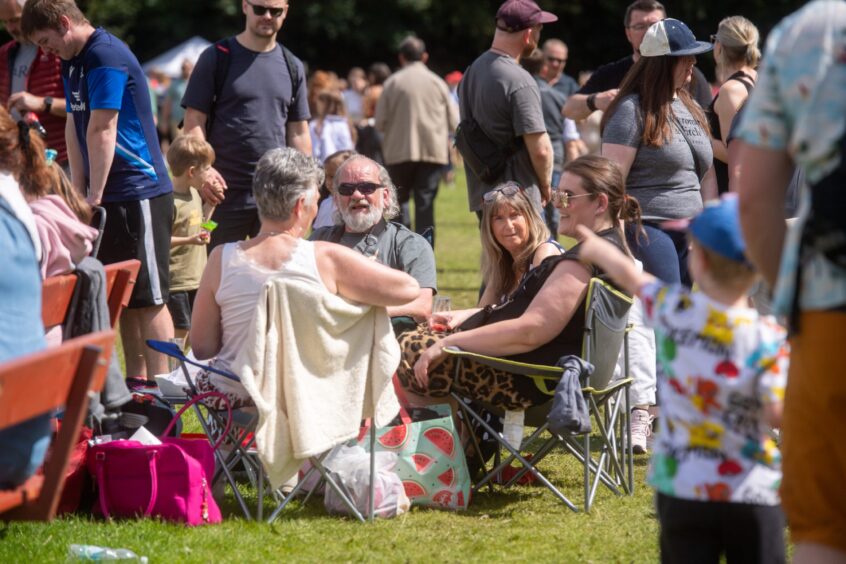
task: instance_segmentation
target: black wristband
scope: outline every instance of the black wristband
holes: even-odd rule
[[[588,108],[591,112],[593,112],[597,110],[597,108],[595,104],[595,100],[597,95],[598,94],[595,93],[588,95],[586,103]]]

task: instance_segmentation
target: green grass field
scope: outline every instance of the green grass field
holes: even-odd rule
[[[239,517],[231,494],[222,508],[227,516],[223,524],[193,529],[154,521],[120,521],[108,523],[83,516],[64,517],[49,524],[14,523],[0,527],[0,562],[64,562],[70,543],[129,548],[153,562],[230,562],[281,561],[326,562],[490,562],[513,561],[554,562],[653,562],[658,559],[657,526],[653,511],[651,490],[644,485],[646,457],[636,457],[635,494],[630,497],[616,497],[601,487],[590,514],[574,514],[542,487],[520,486],[490,494],[486,490],[475,497],[468,511],[455,513],[417,508],[396,519],[367,524],[325,514],[321,500],[312,500],[305,508],[294,504],[272,525],[247,522]],[[476,216],[468,212],[463,178],[460,174],[455,186],[442,186],[437,202],[437,261],[440,292],[452,298],[455,309],[474,305],[479,287],[479,244]],[[550,456],[541,468],[578,506],[581,502],[581,468],[573,458],[560,451]]]

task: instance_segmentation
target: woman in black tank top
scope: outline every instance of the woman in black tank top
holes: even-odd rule
[[[756,68],[761,55],[758,46],[759,34],[757,28],[748,20],[740,16],[732,16],[721,21],[716,34],[711,36],[714,46],[714,55],[717,65],[717,74],[723,81],[719,91],[708,108],[707,115],[712,136],[712,145],[714,156],[714,167],[717,178],[719,193],[723,194],[729,190],[728,158],[725,140],[731,123],[738,111],[746,101],[754,86],[757,76]]]

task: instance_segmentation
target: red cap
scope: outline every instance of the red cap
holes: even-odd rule
[[[461,71],[456,70],[449,73],[445,76],[445,81],[449,84],[455,84],[461,81],[463,74]]]

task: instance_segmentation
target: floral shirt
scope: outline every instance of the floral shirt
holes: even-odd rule
[[[701,292],[693,292],[679,285],[668,286],[657,281],[641,289],[646,324],[654,327],[658,352],[659,390],[662,411],[648,478],[650,485],[663,494],[685,499],[778,505],[777,490],[781,480],[780,453],[762,417],[762,404],[783,401],[788,359],[785,330],[771,317],[760,316],[754,309],[728,307],[715,302]]]
[[[838,146],[846,122],[846,3],[841,0],[815,0],[786,18],[770,33],[757,84],[746,106],[737,137],[754,146],[787,152],[796,164],[802,168],[811,187],[827,176],[839,163],[841,157]],[[801,261],[802,275],[800,308],[806,310],[830,309],[846,304],[846,271],[835,266],[820,255],[810,250],[800,259],[799,252],[801,235],[810,210],[810,195],[806,187],[802,189],[797,221],[790,227],[785,243],[775,295],[775,306],[779,313],[790,314],[795,291],[796,273]]]

